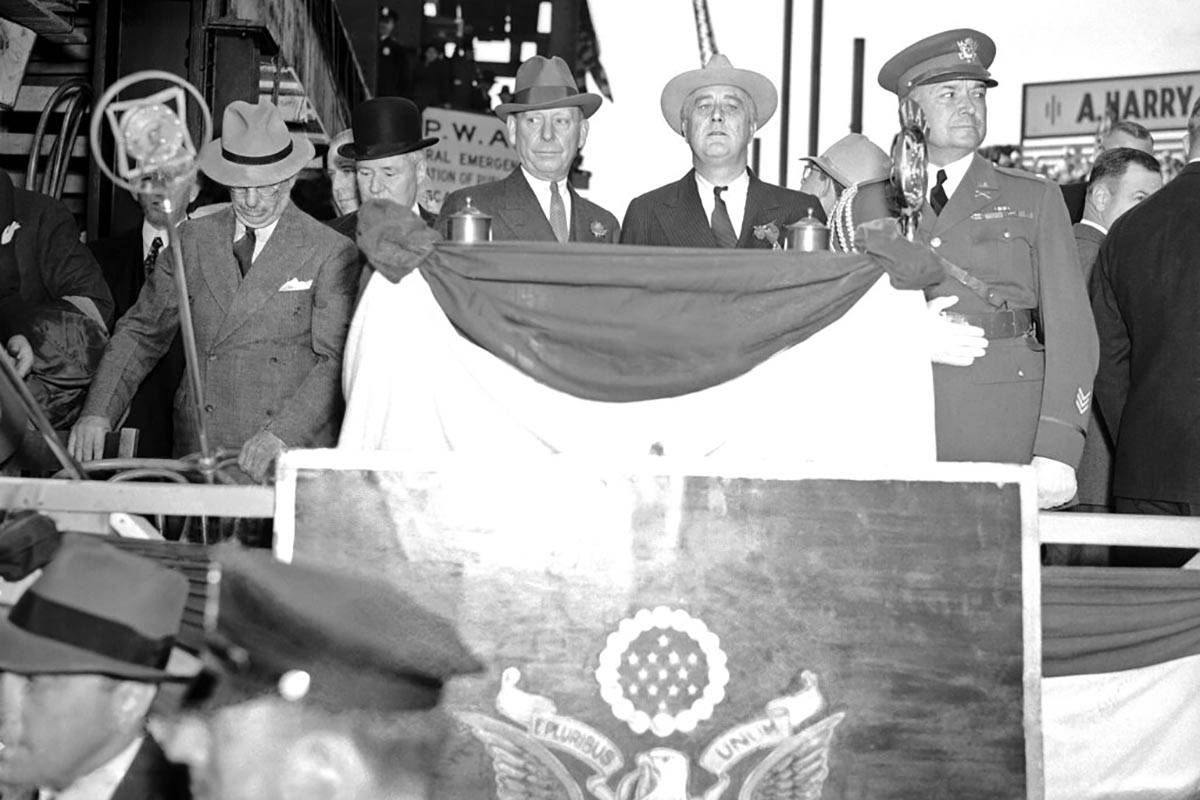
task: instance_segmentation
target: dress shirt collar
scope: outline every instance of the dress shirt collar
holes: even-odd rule
[[[162,243],[162,247],[166,247],[169,243],[169,234],[167,230],[157,228],[144,218],[141,230],[142,256],[145,258],[149,254],[154,238],[159,237]]]
[[[276,221],[268,225],[255,229],[255,248],[253,253],[252,260],[258,257],[272,235],[278,224],[278,219]],[[235,229],[233,241],[236,242],[244,236],[246,227],[235,215]]]
[[[1081,223],[1096,229],[1106,236],[1108,233],[1108,229],[1094,221],[1085,218],[1080,220]]]
[[[735,232],[740,236],[742,230],[749,185],[749,173],[746,169],[736,178],[727,184],[727,190],[722,193],[722,199],[725,203]],[[711,220],[713,209],[715,205],[714,189],[716,185],[696,171],[695,176],[697,188],[707,219]]]
[[[536,196],[546,218],[549,222],[550,216],[551,190],[551,182],[543,180],[534,176],[522,165],[521,170],[528,184]],[[569,179],[565,178],[556,182],[563,201],[568,225],[568,235],[572,219],[573,201],[568,187]]]
[[[954,193],[965,176],[974,158],[975,153],[970,153],[957,160],[941,167],[936,166],[931,163],[927,163],[928,191],[931,192],[937,183],[937,174],[939,170],[945,170],[948,179],[942,185],[948,199],[953,197]]]
[[[126,775],[136,756],[143,742],[144,737],[138,736],[127,747],[110,760],[91,772],[79,778],[69,786],[56,793],[51,790],[40,789],[38,795],[39,799],[49,796],[59,800],[109,800]]]

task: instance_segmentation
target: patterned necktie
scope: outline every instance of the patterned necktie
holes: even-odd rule
[[[559,243],[567,243],[569,234],[564,202],[558,187],[558,182],[551,182],[550,224]]]
[[[245,235],[234,243],[233,250],[234,255],[240,269],[243,279],[251,268],[256,241],[254,229],[248,228],[245,229]]]
[[[735,232],[725,203],[720,194],[729,188],[728,186],[715,186],[714,191],[714,207],[711,218],[711,227],[719,246],[723,248],[736,248],[738,238]]]
[[[940,214],[943,209],[948,202],[948,198],[944,189],[944,184],[947,180],[947,176],[944,169],[939,169],[936,175],[936,183],[930,193],[930,202],[934,210],[935,214]]]
[[[158,256],[163,245],[163,241],[161,237],[155,236],[152,241],[150,248],[144,260],[144,273],[148,276],[153,270]]]

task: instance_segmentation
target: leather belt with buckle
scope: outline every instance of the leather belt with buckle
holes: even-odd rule
[[[1037,309],[1012,309],[981,313],[959,313],[949,310],[942,312],[948,319],[968,324],[982,329],[987,340],[1017,338],[1037,334]]]

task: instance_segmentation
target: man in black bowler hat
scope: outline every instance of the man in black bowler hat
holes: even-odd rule
[[[389,584],[312,565],[281,563],[265,552],[244,550],[224,544],[211,551],[221,573],[214,623],[208,631],[207,671],[193,684],[184,700],[184,711],[162,726],[161,734],[168,757],[189,765],[195,796],[217,800],[260,800],[264,798],[384,798],[420,800],[431,796],[442,745],[450,730],[448,718],[439,707],[443,685],[453,677],[482,670],[448,621],[425,609]]]
[[[924,38],[892,57],[879,72],[878,83],[901,100],[914,100],[925,114],[929,189],[917,236],[945,261],[946,278],[926,291],[932,325],[931,356],[933,360],[938,459],[945,461],[986,461],[1031,464],[1037,469],[1039,506],[1050,507],[1069,502],[1076,490],[1075,470],[1083,447],[1097,359],[1096,333],[1066,207],[1056,186],[1040,176],[996,166],[976,153],[986,134],[988,88],[997,85],[988,70],[996,53],[993,41],[980,31],[957,28]]]
[[[0,623],[0,784],[8,786],[4,798],[51,797],[74,800],[185,800],[188,796],[186,771],[168,763],[155,740],[145,732],[146,719],[161,682],[190,679],[195,673],[173,648],[188,594],[188,584],[182,573],[115,549],[96,537],[72,534],[65,537],[59,551]]]
[[[393,202],[417,214],[429,225],[436,217],[418,204],[419,190],[426,180],[426,149],[439,141],[438,137],[422,137],[421,112],[410,99],[399,97],[379,97],[364,102],[355,108],[352,114],[353,141],[339,146],[337,154],[355,161],[360,202],[383,200]],[[351,239],[355,239],[358,216],[356,211],[338,218],[329,224],[336,230]]]

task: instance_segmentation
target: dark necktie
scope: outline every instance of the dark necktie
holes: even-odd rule
[[[240,269],[243,278],[248,273],[251,267],[256,241],[254,229],[246,227],[245,230],[245,235],[234,243],[233,248],[234,255]]]
[[[714,191],[714,207],[711,218],[711,227],[719,246],[725,248],[736,248],[738,238],[731,221],[726,204],[720,194],[729,188],[728,186],[715,186]]]
[[[936,183],[930,193],[930,202],[934,210],[935,214],[940,214],[947,203],[948,199],[944,187],[947,177],[946,173],[944,169],[939,169],[936,175]]]
[[[157,258],[163,245],[161,237],[155,236],[152,241],[148,252],[144,260],[144,272],[147,276],[153,271]]]
[[[569,235],[569,230],[566,217],[565,205],[558,187],[558,182],[551,182],[550,223],[557,240],[561,243],[567,243]]]

